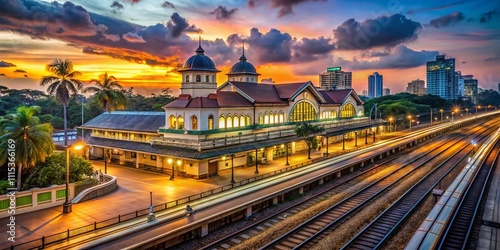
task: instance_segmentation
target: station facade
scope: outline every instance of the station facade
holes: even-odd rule
[[[321,126],[327,130],[335,130],[348,124],[367,124],[368,118],[364,117],[363,103],[353,89],[334,90],[317,89],[310,81],[278,84],[258,83],[259,74],[253,65],[247,61],[244,53],[227,74],[228,80],[217,87],[216,76],[219,71],[200,45],[193,56],[188,59],[179,71],[182,75],[181,92],[178,98],[163,107],[166,112],[145,112],[121,111],[105,112],[80,127],[86,131],[87,154],[91,158],[102,158],[105,152],[111,152],[111,160],[120,164],[138,167],[149,166],[163,172],[197,179],[217,175],[220,171],[234,167],[249,166],[264,164],[278,157],[287,157],[298,151],[307,149],[307,145],[294,134],[294,128],[297,123],[306,122]],[[321,144],[327,144],[329,140],[335,141],[339,138],[324,136]]]

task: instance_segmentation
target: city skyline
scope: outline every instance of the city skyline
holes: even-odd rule
[[[216,79],[219,85],[227,80],[226,74],[241,55],[243,39],[245,42],[245,55],[261,74],[261,79],[270,78],[277,83],[311,81],[318,87],[318,76],[325,68],[338,66],[353,73],[353,88],[359,93],[366,88],[366,78],[375,71],[386,76],[384,83],[394,93],[405,91],[406,83],[418,78],[425,79],[425,64],[440,53],[456,59],[456,70],[475,75],[481,88],[495,89],[500,79],[500,72],[493,70],[500,60],[497,44],[500,39],[500,32],[494,28],[500,24],[500,4],[487,1],[445,1],[439,4],[429,1],[400,1],[385,3],[375,3],[368,1],[357,1],[355,9],[348,1],[263,1],[259,0],[241,1],[177,1],[141,0],[48,2],[21,0],[11,0],[0,3],[0,52],[0,84],[12,88],[44,89],[39,86],[40,77],[48,74],[44,69],[55,57],[74,61],[75,69],[83,73],[82,80],[89,80],[106,71],[118,78],[125,88],[131,87],[145,95],[167,87],[177,93],[181,82],[180,74],[175,72],[194,52],[201,35],[203,47],[222,72]]]

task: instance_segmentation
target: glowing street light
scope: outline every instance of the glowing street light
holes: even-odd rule
[[[409,129],[411,132],[412,127],[411,129],[412,123],[412,117],[410,114],[408,117],[410,123],[409,125]]]
[[[443,120],[443,114],[444,110],[442,109],[440,109],[441,117],[441,123]]]
[[[63,213],[71,213],[72,211],[72,204],[69,200],[69,179],[70,163],[70,150],[71,146],[67,145],[65,149],[66,153],[66,178],[65,197],[65,201],[63,204]],[[84,145],[79,143],[73,145],[73,149],[78,150],[79,150],[83,149]]]
[[[387,118],[389,119],[389,132],[392,132],[392,128],[391,123],[393,122],[394,118],[392,117]]]
[[[167,161],[169,165],[170,164],[172,168],[172,172],[170,178],[170,180],[173,180],[174,178],[174,165],[172,163],[173,161],[170,157]]]

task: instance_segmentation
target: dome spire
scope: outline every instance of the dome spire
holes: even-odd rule
[[[244,44],[245,46],[244,40],[242,40],[243,42],[242,55],[239,60],[241,61],[239,62],[246,62],[247,60],[247,58],[245,56],[245,49]]]
[[[204,54],[205,51],[204,50],[201,46],[201,36],[199,36],[199,46],[195,52],[198,54]]]

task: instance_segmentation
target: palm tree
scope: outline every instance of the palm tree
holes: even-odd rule
[[[316,125],[313,125],[309,123],[303,122],[304,123],[297,124],[294,130],[297,136],[303,138],[303,139],[306,143],[308,147],[308,159],[311,159],[310,154],[311,149],[316,147],[318,143],[318,141],[315,136],[325,131],[324,127],[320,127]]]
[[[123,87],[119,84],[114,76],[108,76],[108,72],[104,72],[106,73],[100,75],[98,80],[94,79],[90,81],[90,84],[94,84],[96,86],[90,86],[85,88],[82,92],[86,93],[90,92],[95,94],[94,98],[97,98],[98,102],[100,106],[103,110],[108,112],[116,110],[121,110],[126,108],[127,102],[126,97],[123,92]]]
[[[40,119],[35,115],[40,112],[41,108],[37,106],[28,107],[26,106],[20,106],[15,114],[7,115],[5,119],[0,120],[0,165],[3,165],[9,159],[8,167],[11,167],[10,161],[18,166],[17,175],[17,191],[21,190],[21,179],[23,168],[27,169],[34,166],[38,162],[45,161],[46,157],[51,154],[55,147],[51,135],[53,131],[52,125],[48,123],[40,124]]]
[[[50,95],[54,95],[63,105],[64,123],[64,144],[67,148],[67,106],[70,100],[70,95],[75,96],[79,93],[77,92],[82,89],[82,83],[75,78],[81,75],[81,73],[77,71],[73,71],[73,66],[72,62],[67,60],[56,59],[51,63],[46,66],[46,70],[53,74],[50,76],[44,76],[41,80],[40,85],[44,86],[48,85],[47,91]]]
[[[96,98],[100,106],[104,111],[109,112],[115,110],[125,109],[127,102],[126,96],[123,92],[123,87],[119,84],[114,76],[108,76],[107,72],[99,76],[99,80],[94,79],[90,81],[90,83],[96,85],[87,87],[82,91],[85,93],[95,93],[94,98]],[[103,149],[104,161],[104,171],[107,175],[107,162],[111,156],[111,152],[108,148]]]

